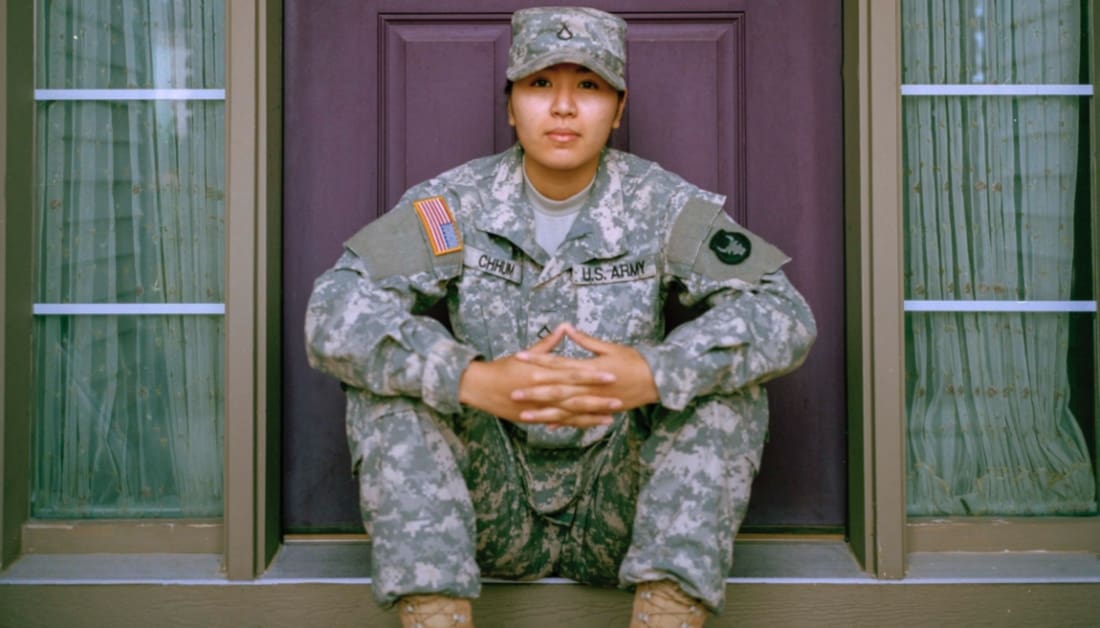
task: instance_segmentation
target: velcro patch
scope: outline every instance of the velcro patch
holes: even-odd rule
[[[572,277],[574,285],[594,285],[638,280],[656,277],[656,262],[652,259],[635,259],[610,262],[581,264],[575,265],[572,269]]]
[[[677,274],[697,274],[712,280],[722,281],[735,278],[752,283],[759,281],[761,277],[782,267],[789,259],[782,251],[740,226],[727,215],[720,206],[701,199],[691,199],[685,205],[675,222],[669,237],[668,256],[670,267]]]
[[[434,255],[439,256],[461,250],[462,246],[461,238],[451,210],[442,196],[436,196],[418,200],[412,203],[420,219]]]

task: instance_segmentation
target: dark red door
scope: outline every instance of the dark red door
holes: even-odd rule
[[[662,164],[699,185],[728,195],[727,209],[740,222],[778,245],[794,257],[786,272],[807,297],[818,319],[820,338],[804,368],[769,385],[773,425],[746,526],[841,529],[846,507],[842,226],[840,1],[701,0],[672,3],[649,0],[625,0],[591,3],[624,16],[629,23],[627,116],[611,143]],[[287,532],[358,529],[359,515],[343,429],[343,397],[336,382],[309,369],[302,349],[302,317],[313,279],[335,260],[345,239],[389,208],[407,187],[471,158],[505,149],[515,141],[505,115],[504,78],[513,9],[545,3],[516,1],[404,0],[346,1],[286,0],[284,315],[283,520]]]

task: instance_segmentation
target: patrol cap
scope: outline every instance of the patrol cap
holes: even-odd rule
[[[626,37],[627,24],[624,19],[596,9],[577,7],[543,7],[518,10],[512,16],[512,39],[506,76],[511,82],[558,63],[575,63],[586,67],[596,73],[617,90],[625,91]]]

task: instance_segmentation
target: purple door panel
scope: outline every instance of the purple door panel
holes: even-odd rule
[[[819,339],[807,363],[798,371],[768,385],[772,410],[770,437],[745,528],[844,528],[846,507],[843,269],[841,23],[840,0],[806,2],[802,0],[620,0],[590,3],[623,16],[630,22],[627,115],[611,144],[656,161],[697,184],[727,195],[726,208],[737,220],[793,256],[785,271],[810,301],[819,322]],[[507,120],[504,87],[512,10],[545,2],[490,0],[474,3],[456,0],[285,0],[284,322],[283,522],[286,532],[359,530],[357,489],[351,477],[343,424],[344,399],[336,382],[309,369],[303,350],[302,318],[312,281],[340,255],[341,243],[363,225],[387,210],[407,187],[472,158],[503,150],[515,141]]]

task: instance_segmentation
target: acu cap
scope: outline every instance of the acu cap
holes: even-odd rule
[[[512,40],[506,77],[512,82],[557,63],[575,63],[586,67],[597,74],[617,90],[625,91],[626,37],[627,24],[623,19],[597,9],[574,7],[543,7],[516,11],[512,18]]]

